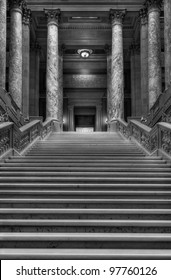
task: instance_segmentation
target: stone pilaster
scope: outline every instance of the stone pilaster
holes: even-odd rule
[[[149,76],[148,81],[149,103],[149,108],[151,108],[154,104],[161,93],[162,91],[161,70],[161,45],[160,24],[160,13],[162,0],[147,0],[146,3],[146,7],[148,10],[148,78]]]
[[[33,44],[31,44],[30,57],[30,83],[29,102],[29,115],[32,116],[39,116],[39,81],[40,63],[40,54],[41,48],[37,41]]]
[[[45,10],[48,20],[48,24],[47,46],[47,64],[46,85],[46,118],[53,118],[59,122],[60,122],[61,116],[60,94],[59,83],[59,71],[58,50],[58,44],[59,46],[58,37],[58,26],[59,22],[60,10],[58,9],[54,9],[56,10]]]
[[[7,0],[1,0],[0,3],[0,47],[1,45],[0,50],[0,87],[1,85],[4,89],[5,88],[6,80],[6,46],[7,22]]]
[[[130,49],[131,53],[131,98],[132,112],[132,116],[141,116],[141,85],[140,63],[140,46],[135,44],[132,44]]]
[[[112,120],[115,120],[119,118],[123,118],[124,114],[124,76],[123,55],[123,27],[122,25],[123,19],[125,15],[125,11],[114,10],[110,10],[110,14],[112,25],[112,51],[111,72],[111,89],[112,87],[111,96],[111,114],[109,122]]]
[[[61,129],[62,129],[63,123],[63,55],[65,48],[65,47],[63,44],[61,47],[60,45],[59,52],[59,58],[58,63],[59,67],[58,67],[59,83],[59,120],[61,125]]]
[[[140,45],[141,73],[141,100],[142,116],[147,116],[147,115],[149,111],[149,107],[148,88],[148,19],[147,10],[145,9],[141,9],[139,14],[140,18]]]
[[[112,60],[111,53],[111,47],[107,45],[105,46],[105,50],[107,57],[107,119],[110,120],[111,118],[112,111],[111,104],[111,58]]]
[[[23,93],[22,98],[23,96],[22,103],[22,109],[23,117],[27,119],[29,118],[29,88],[30,68],[30,22],[31,12],[29,9],[25,8],[24,10],[23,8],[23,17],[22,36],[22,54],[23,58],[22,65],[22,74],[23,72],[22,79],[22,91]]]
[[[68,108],[69,122],[69,131],[74,131],[74,106],[73,105],[69,105]]]
[[[101,119],[102,109],[101,105],[97,105],[99,106],[96,106],[96,131],[101,131]]]
[[[10,23],[10,47],[9,68],[9,90],[14,100],[20,109],[22,108],[22,9],[24,1],[22,0],[11,0],[10,3],[10,16],[11,14]]]
[[[164,0],[164,30],[165,48],[165,85],[166,89],[170,86],[171,82],[171,1],[169,0]]]

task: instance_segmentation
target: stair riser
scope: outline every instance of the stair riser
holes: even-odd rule
[[[105,220],[108,219],[112,219],[110,220],[116,219],[121,220],[119,219],[132,220],[171,220],[171,214],[167,215],[161,214],[153,214],[155,215],[149,214],[68,214],[23,214],[21,209],[21,213],[19,214],[0,214],[0,219],[90,219],[88,220],[94,219],[98,220],[99,219]]]
[[[128,242],[120,241],[122,242],[116,241],[118,242],[110,241],[80,241],[76,240],[78,241],[66,241],[39,241],[41,242],[35,241],[18,241],[10,242],[12,241],[5,242],[7,241],[0,242],[0,248],[59,248],[68,248],[66,249],[73,248],[89,248],[94,249],[92,248],[103,249],[107,248],[110,249],[162,249],[171,249],[171,242],[134,242],[126,241]]]
[[[8,207],[17,208],[52,208],[56,209],[67,208],[71,208],[73,209],[78,208],[83,209],[87,208],[88,209],[92,208],[95,209],[100,208],[100,209],[104,208],[111,209],[120,209],[124,208],[128,209],[132,209],[136,208],[141,209],[170,209],[170,203],[137,203],[136,200],[133,204],[133,202],[128,203],[122,202],[124,203],[89,203],[69,203],[71,204],[65,203],[34,203],[30,202],[28,203],[24,202],[18,203],[9,203],[1,202],[0,207],[1,208],[10,208]]]

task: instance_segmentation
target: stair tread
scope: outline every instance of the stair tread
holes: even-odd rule
[[[0,253],[1,259],[9,258],[9,259],[13,258],[18,259],[60,259],[88,259],[86,258],[95,259],[120,259],[118,258],[125,259],[162,259],[171,259],[171,250],[161,249],[104,249],[55,249],[51,249],[47,248],[39,249],[38,248],[32,249],[25,248],[19,249],[15,248],[15,249],[4,248],[0,249]]]
[[[47,208],[4,208],[0,208],[0,214],[13,213],[11,214],[24,213],[31,213],[35,214],[39,213],[46,214],[51,213],[51,214],[55,213],[58,214],[62,213],[73,214],[73,213],[80,214],[95,214],[93,213],[101,214],[162,214],[166,215],[167,214],[171,214],[171,209],[136,209],[138,208],[132,209],[123,209],[125,208],[119,209],[103,209],[105,208],[99,209],[90,208],[88,209],[81,209],[71,208],[57,209],[51,208],[53,209]]]
[[[128,241],[135,241],[133,242],[140,241],[171,241],[171,234],[169,233],[137,233],[98,233],[84,232],[86,233],[78,232],[54,232],[47,232],[49,233],[41,232],[0,232],[0,240],[4,240],[2,241],[9,240],[40,240],[38,241],[45,240],[64,240],[66,241],[73,240],[77,241],[82,240],[90,240],[95,241],[100,240],[117,241],[121,240]]]
[[[10,225],[11,226],[17,225],[24,226],[31,226],[29,225],[36,226],[77,226],[75,227],[84,226],[94,226],[92,227],[99,226],[108,226],[112,227],[117,226],[127,227],[127,226],[154,227],[170,227],[171,225],[171,221],[165,220],[123,220],[125,219],[119,220],[113,220],[109,219],[109,220],[105,219],[107,220],[90,219],[92,220],[86,219],[35,219],[26,219],[28,220],[22,219],[0,219],[0,226]]]

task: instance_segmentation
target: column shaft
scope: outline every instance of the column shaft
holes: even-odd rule
[[[111,59],[112,61],[111,52],[111,48],[109,46],[105,46],[105,49],[107,57],[107,117],[108,121],[112,118],[111,113],[112,113],[111,106],[111,89],[112,91],[111,86]]]
[[[111,118],[110,120],[119,118],[123,118],[124,114],[124,77],[123,56],[123,32],[122,21],[125,14],[123,11],[111,10],[112,28],[112,56],[111,77],[111,85],[112,89],[111,94]]]
[[[68,106],[69,120],[69,131],[74,131],[74,107],[72,106]]]
[[[7,17],[7,0],[1,0],[0,3],[0,40],[1,44],[0,51],[0,87],[1,85],[4,89],[6,86],[6,41]]]
[[[147,3],[148,11],[148,77],[149,77],[148,81],[149,103],[149,107],[151,108],[154,104],[156,101],[158,97],[162,92],[161,83],[161,44],[160,23],[160,10],[161,0],[147,0],[146,5]]]
[[[166,89],[170,86],[171,82],[171,1],[169,0],[164,0],[164,29],[165,47],[165,85]]]
[[[58,50],[58,28],[59,14],[60,14],[59,10],[45,10],[46,13],[48,18],[48,26],[47,47],[47,60],[46,93],[46,118],[53,118],[60,122],[61,116],[60,117],[61,111],[60,100],[59,79],[59,71]]]
[[[149,107],[148,88],[148,22],[147,13],[146,9],[142,9],[141,11],[140,9],[140,18],[141,22],[140,29],[140,46],[141,66],[141,102],[142,116],[147,116],[147,115],[149,111]]]
[[[24,9],[23,14],[23,27],[22,34],[23,32],[22,39],[22,57],[23,55],[22,71],[23,75],[22,80],[22,90],[23,94],[22,105],[22,111],[24,118],[28,119],[29,117],[29,88],[30,62],[30,12],[31,14],[30,10],[26,9]]]
[[[20,109],[22,108],[22,7],[23,1],[21,0],[12,0],[11,3],[11,11],[10,32],[10,48],[9,69],[9,90],[14,100]]]

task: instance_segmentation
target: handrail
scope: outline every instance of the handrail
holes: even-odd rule
[[[151,109],[150,108],[150,112],[148,116],[144,116],[147,118],[147,125],[151,127],[153,127],[157,122],[162,121],[168,121],[168,119],[167,115],[169,114],[170,118],[171,110],[171,85],[169,88],[165,90],[162,94],[161,93]]]
[[[170,159],[171,157],[171,124],[169,123],[162,122],[158,123],[152,128],[136,120],[131,120],[127,123],[124,121],[118,118],[117,123],[117,130],[126,138],[131,138],[133,139],[144,148],[149,155],[155,153],[159,154],[160,152],[166,156]]]
[[[15,102],[14,101],[11,95],[6,90],[1,87],[0,88],[0,114],[2,115],[6,115],[6,119],[9,121],[13,122],[15,124],[20,127],[20,126],[24,125],[24,119],[19,108]]]

